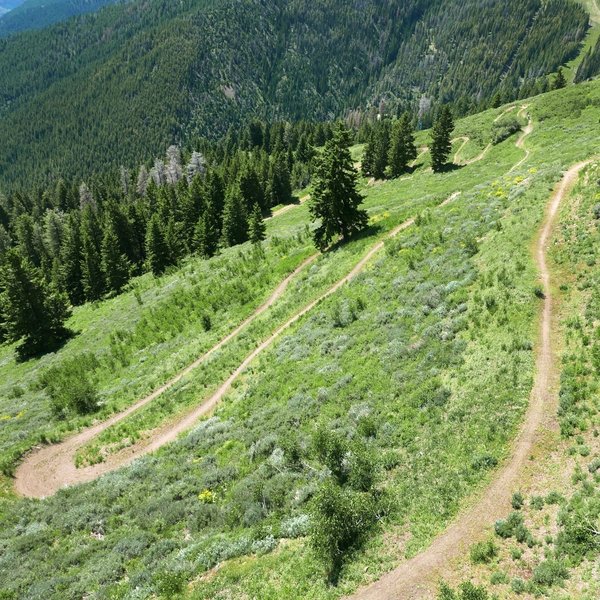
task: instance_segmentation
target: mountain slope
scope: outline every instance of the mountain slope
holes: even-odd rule
[[[13,2],[13,9],[0,19],[0,37],[31,29],[40,29],[49,25],[73,16],[97,10],[108,4],[119,2],[121,0],[26,0],[22,2]]]
[[[423,157],[410,177],[361,185],[372,226],[365,235],[320,256],[257,322],[215,355],[208,368],[201,368],[97,441],[99,461],[148,442],[156,431],[200,404],[237,367],[248,353],[297,310],[370,257],[365,272],[312,309],[255,362],[212,416],[172,445],[104,478],[35,502],[8,496],[0,504],[0,588],[6,597],[60,599],[95,594],[100,598],[157,597],[174,591],[195,600],[219,597],[296,598],[332,599],[343,596],[429,544],[488,479],[496,464],[503,460],[523,415],[531,389],[537,319],[542,299],[535,294],[538,275],[530,249],[550,193],[563,168],[595,154],[599,132],[600,84],[592,82],[527,100],[535,127],[525,142],[527,155],[515,136],[493,146],[478,162],[434,175]],[[263,255],[247,247],[232,249],[208,261],[191,258],[182,269],[157,280],[144,275],[127,294],[76,309],[70,325],[80,333],[55,354],[18,364],[10,347],[0,347],[0,438],[6,455],[26,437],[33,447],[41,436],[51,440],[91,424],[82,419],[66,423],[53,417],[40,379],[48,368],[66,369],[67,361],[87,360],[104,398],[98,421],[128,406],[233,329],[312,249],[304,231],[310,216],[304,204],[270,220]],[[348,439],[358,440],[380,457],[380,481],[389,504],[363,547],[349,557],[337,587],[329,585],[306,537],[310,500],[329,473],[315,448],[319,425]],[[485,148],[505,107],[457,121],[455,149],[467,160]],[[586,227],[597,229],[593,217],[597,175],[589,179],[590,205],[585,207]],[[564,230],[580,243],[584,261],[590,245],[589,231]],[[380,243],[401,223],[419,214],[419,218],[382,248]],[[214,330],[201,329],[205,310],[211,315]],[[429,143],[428,131],[417,135],[419,147]]]
[[[348,109],[386,102],[389,109],[408,108],[415,111],[423,95],[425,108],[437,100],[456,102],[462,113],[486,105],[497,91],[508,97],[530,92],[542,76],[575,54],[586,30],[588,18],[583,9],[565,0],[490,2],[478,0],[409,0],[364,1],[359,7],[339,0],[295,1],[225,0],[186,0],[176,4],[162,0],[146,0],[117,5],[36,33],[17,35],[0,43],[0,136],[4,142],[0,150],[0,182],[13,184],[27,180],[101,171],[147,158],[173,142],[184,142],[198,135],[217,137],[252,114],[265,118],[324,119],[345,113]],[[426,123],[431,113],[423,110]]]

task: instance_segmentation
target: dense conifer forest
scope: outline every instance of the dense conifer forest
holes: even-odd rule
[[[97,11],[104,6],[116,3],[122,0],[25,0],[20,2],[16,2],[14,8],[0,18],[0,37],[4,37],[21,31],[33,29],[40,29],[57,22],[62,21],[76,15]]]
[[[600,512],[600,184],[600,40],[600,6],[590,0],[0,0],[0,600],[212,600],[216,598],[492,600],[498,598],[599,598]]]
[[[123,3],[55,25],[40,32],[29,32],[0,41],[0,186],[19,186],[118,169],[122,164],[130,168],[173,144],[186,145],[201,137],[219,138],[252,115],[267,121],[307,119],[321,121],[347,115],[350,110],[396,113],[406,110],[419,117],[421,126],[429,126],[437,103],[452,103],[459,115],[546,89],[545,75],[576,54],[589,22],[583,9],[566,0],[511,0],[503,3],[456,0],[365,1],[358,6],[337,0],[304,1],[216,0],[148,0]]]

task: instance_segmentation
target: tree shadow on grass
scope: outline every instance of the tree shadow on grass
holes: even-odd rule
[[[460,164],[461,165],[454,163],[446,163],[439,172],[442,173],[447,173],[457,171],[463,169],[463,168],[468,165]]]
[[[66,343],[76,335],[74,331],[66,328],[52,336],[42,336],[39,338],[25,338],[17,347],[15,353],[17,362],[22,363],[39,358],[49,353],[56,352],[62,348]]]

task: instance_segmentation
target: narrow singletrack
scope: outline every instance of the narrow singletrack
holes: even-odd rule
[[[542,281],[545,296],[540,326],[539,341],[536,351],[536,374],[527,412],[510,457],[499,471],[473,507],[467,509],[460,514],[456,521],[423,552],[408,560],[373,584],[352,595],[353,600],[381,600],[388,599],[409,600],[428,597],[432,594],[438,579],[454,560],[467,555],[470,544],[479,539],[489,525],[509,512],[511,494],[515,490],[547,417],[555,414],[557,408],[556,383],[558,379],[557,364],[552,349],[553,302],[550,275],[546,259],[546,251],[561,202],[575,183],[581,170],[592,161],[588,160],[575,165],[568,170],[552,195],[536,246],[535,257]]]
[[[235,337],[276,302],[283,294],[292,280],[318,257],[320,253],[315,253],[302,262],[296,269],[281,282],[266,301],[232,331],[206,352],[149,395],[136,402],[126,409],[91,427],[57,444],[44,447],[27,455],[17,469],[15,479],[15,488],[18,493],[28,496],[40,496],[55,492],[63,479],[69,481],[76,476],[69,469],[67,474],[66,456],[72,464],[72,459],[76,451],[108,428],[118,423],[154,400],[180,381]],[[53,474],[51,470],[44,476],[45,482],[38,480],[41,471],[49,465],[61,465],[61,469]],[[53,485],[48,479],[53,476],[57,478]],[[76,473],[82,469],[75,469]]]
[[[525,146],[525,141],[529,135],[533,132],[533,121],[531,117],[532,116],[528,116],[528,122],[527,126],[523,129],[516,143],[517,147],[525,152],[525,156],[519,161],[509,170],[509,174],[514,172],[528,160],[532,152]],[[523,106],[519,111],[518,116],[523,117],[528,106]]]
[[[459,164],[460,156],[460,154],[466,145],[469,143],[470,139],[468,136],[462,136],[452,140],[452,143],[456,143],[456,142],[460,141],[464,142],[461,145],[454,154],[453,161],[455,164]]]
[[[286,205],[275,211],[268,217],[264,220],[268,220],[286,213],[291,210],[303,204],[310,199],[310,195],[306,195],[299,199],[299,203],[294,203]]]
[[[242,374],[256,357],[271,345],[284,332],[326,298],[332,295],[361,272],[376,253],[384,247],[385,241],[415,224],[415,218],[411,218],[396,227],[381,240],[374,244],[352,270],[326,291],[298,311],[253,350],[230,376],[213,394],[184,416],[154,432],[150,437],[106,458],[102,463],[78,469],[75,465],[74,457],[77,450],[107,428],[123,419],[155,398],[198,365],[207,355],[203,356],[167,384],[125,411],[58,444],[44,447],[27,455],[16,471],[15,490],[23,496],[42,498],[53,494],[63,487],[91,481],[106,473],[113,471],[173,441],[182,433],[193,427],[200,418],[211,412],[230,389],[235,380]],[[295,274],[315,259],[314,254],[279,286],[280,295]],[[461,194],[457,191],[438,206],[442,208]],[[239,330],[235,331],[219,343],[219,348]],[[216,351],[217,347],[208,352]]]

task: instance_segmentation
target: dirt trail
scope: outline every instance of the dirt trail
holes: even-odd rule
[[[295,203],[283,206],[283,207],[275,211],[268,217],[264,220],[269,220],[275,217],[286,213],[294,208],[303,204],[310,199],[310,194],[300,198],[299,203]]]
[[[132,446],[110,456],[103,463],[79,469],[75,467],[74,457],[77,450],[107,428],[121,420],[153,399],[188,373],[211,353],[235,335],[244,324],[228,336],[214,348],[164,386],[125,411],[58,444],[44,447],[28,455],[16,470],[15,489],[21,495],[40,498],[54,494],[62,487],[91,481],[106,473],[113,471],[175,440],[180,434],[194,426],[201,417],[210,413],[229,390],[234,382],[260,353],[266,349],[285,331],[326,298],[333,294],[362,271],[375,254],[383,248],[385,241],[413,225],[416,219],[411,218],[395,228],[369,250],[350,272],[317,298],[297,312],[250,353],[239,366],[215,392],[198,406],[183,416],[153,432],[152,436]],[[295,274],[315,259],[314,254],[279,286],[279,296]],[[460,195],[457,191],[438,206],[443,207]],[[275,301],[275,293],[262,308],[262,312]],[[256,312],[250,319],[257,317]]]
[[[483,160],[488,153],[492,149],[492,144],[490,143],[485,147],[479,155],[471,159],[461,162],[460,161],[460,155],[465,146],[471,141],[471,138],[467,136],[461,136],[452,140],[452,144],[460,141],[464,142],[462,144],[455,153],[453,161],[456,165],[465,166],[470,165]],[[493,123],[499,122],[505,115],[514,110],[517,106],[510,106],[494,119]]]
[[[525,147],[525,141],[528,136],[533,132],[533,119],[529,116],[527,125],[522,131],[516,143],[517,147],[525,152],[525,156],[519,161],[509,170],[509,174],[515,171],[523,164],[527,161],[531,154],[531,151]],[[528,107],[528,105],[521,107],[518,113],[517,117],[523,117]]]
[[[560,204],[577,179],[579,172],[591,161],[585,161],[575,165],[568,170],[552,195],[547,209],[547,213],[536,246],[535,258],[542,280],[545,297],[540,327],[539,341],[536,351],[536,375],[528,409],[520,432],[516,440],[510,457],[472,507],[462,512],[454,523],[422,553],[405,562],[373,584],[361,590],[351,597],[355,600],[412,599],[429,597],[434,594],[438,580],[453,561],[467,554],[470,544],[479,539],[494,521],[505,516],[510,510],[510,499],[538,437],[538,432],[546,426],[545,418],[556,410],[556,384],[558,377],[556,361],[552,349],[552,294],[550,276],[546,260],[546,251]]]
[[[180,381],[236,336],[252,322],[274,304],[283,294],[292,280],[310,264],[314,262],[319,254],[315,253],[304,261],[280,283],[269,298],[246,319],[213,347],[153,392],[121,412],[73,436],[58,444],[44,447],[27,455],[16,471],[15,488],[18,493],[29,496],[39,496],[54,492],[66,482],[69,483],[83,469],[75,469],[73,458],[76,451],[101,433],[151,402]],[[73,466],[73,471],[67,463]]]
[[[455,142],[461,141],[463,142],[459,148],[457,150],[453,158],[453,162],[456,164],[459,164],[459,160],[460,154],[466,145],[469,143],[470,139],[468,136],[462,136],[452,140],[452,143],[457,143]]]

